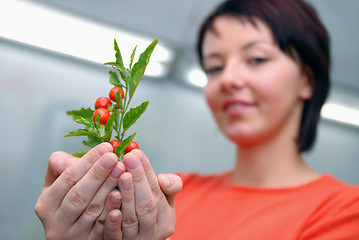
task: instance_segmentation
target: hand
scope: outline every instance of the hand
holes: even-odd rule
[[[120,176],[118,185],[122,195],[122,201],[121,212],[113,212],[117,214],[116,220],[120,223],[122,222],[122,238],[116,238],[127,240],[139,239],[160,240],[165,239],[173,234],[175,227],[176,219],[174,207],[174,203],[175,195],[182,189],[182,181],[177,175],[171,174],[162,174],[157,177],[152,168],[149,161],[143,152],[139,150],[134,150],[124,156],[124,161],[127,171]],[[120,237],[121,233],[116,236]]]
[[[105,218],[113,216],[109,212],[121,206],[121,195],[119,191],[113,191],[117,184],[119,176],[125,171],[124,163],[119,162],[117,157],[112,151],[112,146],[107,143],[103,143],[90,150],[86,155],[81,158],[76,158],[64,152],[56,152],[51,155],[48,164],[48,168],[45,175],[44,185],[40,196],[35,206],[35,211],[42,222],[44,227],[47,239],[108,239],[104,235],[104,227],[108,236],[110,237],[118,233],[110,230],[117,229],[115,223]]]

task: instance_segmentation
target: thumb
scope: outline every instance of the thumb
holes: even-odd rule
[[[60,151],[51,154],[51,155],[48,162],[48,167],[46,172],[45,175],[44,187],[47,187],[51,185],[67,167],[73,163],[77,158],[67,153]]]
[[[174,206],[174,202],[176,194],[179,193],[182,188],[183,185],[182,180],[178,175],[172,174],[160,174],[158,177],[158,181],[161,188],[161,189],[166,196],[169,203],[173,208]]]

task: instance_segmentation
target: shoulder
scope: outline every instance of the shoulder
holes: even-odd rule
[[[359,185],[355,185],[344,182],[336,178],[331,175],[326,175],[316,186],[312,188],[312,189],[316,196],[319,196],[322,201],[322,207],[331,212],[338,211],[342,211],[342,208],[347,208],[350,206],[354,207],[357,212],[359,212]]]
[[[339,180],[331,176],[326,176],[324,181],[321,182],[320,187],[316,188],[317,192],[315,193],[317,197],[320,196],[321,200],[316,210],[312,212],[310,217],[308,218],[306,227],[301,239],[359,239],[359,214],[359,186],[346,183]]]
[[[327,191],[332,198],[337,198],[342,200],[347,199],[352,199],[359,200],[359,185],[350,184],[342,181],[330,175],[325,176],[325,181],[323,181],[321,187],[322,191]]]

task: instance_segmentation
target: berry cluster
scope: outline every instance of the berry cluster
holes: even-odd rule
[[[93,116],[93,121],[96,122],[96,118],[98,114],[99,118],[99,122],[104,125],[106,125],[111,116],[110,110],[111,112],[112,108],[112,102],[116,103],[116,99],[115,97],[118,91],[120,91],[120,95],[122,100],[124,97],[124,92],[122,88],[120,87],[114,87],[110,90],[109,94],[109,98],[107,97],[99,97],[95,102],[95,106],[94,104],[95,110]],[[135,141],[131,141],[129,145],[125,148],[124,153],[125,154],[133,150],[134,149],[139,149],[139,145]],[[113,152],[115,153],[117,147],[121,144],[119,140],[114,139],[110,141],[110,143],[113,147]]]
[[[140,117],[145,111],[149,103],[147,100],[134,108],[129,108],[130,103],[134,95],[136,89],[143,76],[151,55],[158,41],[157,39],[153,41],[139,57],[138,61],[134,64],[134,59],[137,45],[131,55],[129,67],[124,66],[120,50],[115,39],[114,46],[116,60],[113,62],[108,62],[104,64],[113,66],[109,71],[109,83],[113,86],[109,92],[109,97],[98,97],[94,104],[95,110],[88,108],[83,108],[79,110],[75,110],[67,111],[67,115],[72,116],[75,122],[84,126],[84,128],[72,131],[65,135],[65,137],[78,136],[87,136],[87,140],[81,142],[85,145],[91,148],[102,142],[110,142],[113,147],[113,151],[117,154],[118,157],[129,152],[134,149],[139,149],[138,144],[133,139],[137,133],[127,136],[128,130]],[[73,155],[79,157],[83,156],[88,151],[84,151],[80,153],[74,153]]]

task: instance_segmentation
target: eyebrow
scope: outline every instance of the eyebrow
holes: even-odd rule
[[[251,48],[257,45],[262,44],[270,44],[266,41],[262,40],[256,40],[252,41],[246,44],[240,48],[242,50],[246,50]],[[216,52],[212,52],[214,53],[210,53],[206,55],[203,55],[203,60],[211,58],[216,58],[221,57],[221,54],[220,54]]]
[[[240,48],[243,50],[249,49],[250,48],[259,44],[270,44],[266,41],[262,40],[256,40],[252,41],[246,44],[242,47]]]

